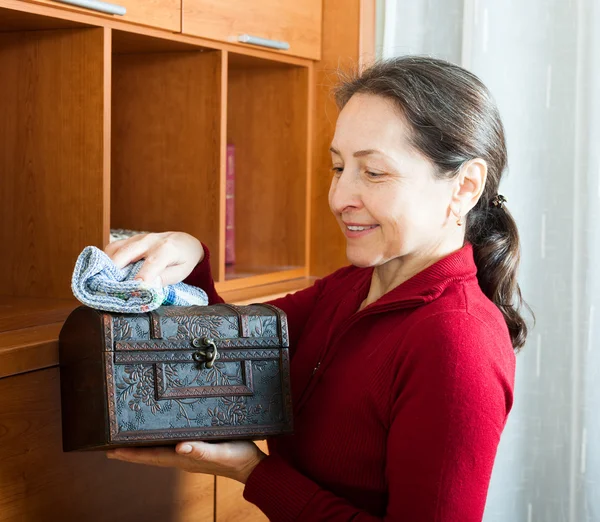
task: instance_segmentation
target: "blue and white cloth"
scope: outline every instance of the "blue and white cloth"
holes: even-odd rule
[[[180,282],[176,284],[163,287],[159,285],[134,280],[144,261],[143,259],[128,265],[122,268],[118,268],[104,251],[94,246],[86,246],[77,259],[72,277],[71,285],[74,296],[83,304],[96,309],[107,311],[129,313],[144,313],[155,309],[163,305],[185,306],[198,305],[204,306],[208,304],[207,294],[201,289]]]

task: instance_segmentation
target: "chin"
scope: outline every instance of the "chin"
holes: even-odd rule
[[[365,268],[373,266],[377,264],[377,260],[378,256],[363,250],[356,249],[347,247],[346,253],[349,263],[353,265],[361,268]]]

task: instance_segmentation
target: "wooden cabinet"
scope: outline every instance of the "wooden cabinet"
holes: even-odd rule
[[[242,485],[229,480],[147,468],[105,460],[101,453],[62,454],[60,443],[60,411],[57,337],[63,320],[76,305],[69,282],[77,256],[88,244],[104,249],[114,228],[153,231],[184,230],[210,246],[216,287],[227,301],[241,304],[265,300],[310,286],[313,276],[343,264],[344,252],[335,220],[329,218],[326,199],[329,144],[336,116],[327,92],[337,53],[360,58],[356,25],[362,18],[361,1],[327,0],[324,15],[335,31],[324,32],[327,62],[314,62],[321,52],[321,0],[301,2],[183,1],[184,34],[179,34],[180,0],[123,0],[129,12],[123,20],[50,1],[0,0],[0,236],[0,494],[0,521],[56,519],[70,520],[265,520],[261,511],[241,498]],[[228,144],[235,150],[235,265],[225,265],[226,161]],[[229,42],[228,30],[290,41],[290,51],[271,51]]]
[[[0,229],[3,252],[0,265],[0,520],[132,520],[145,519],[210,521],[217,517],[216,478],[107,461],[102,453],[62,453],[57,338],[63,320],[76,305],[69,284],[76,257],[87,244],[105,248],[113,228],[153,231],[182,230],[202,239],[211,249],[214,275],[219,289],[231,302],[258,301],[272,295],[308,286],[308,190],[309,186],[311,87],[313,61],[252,49],[209,41],[77,13],[67,8],[13,0],[0,0],[0,66],[4,80],[0,85]],[[237,162],[236,185],[236,265],[224,266],[226,145],[234,144]],[[243,485],[229,481],[222,484],[220,521],[248,512],[257,520],[266,517],[241,497]]]
[[[2,239],[12,247],[0,258],[0,286],[4,295],[20,298],[72,299],[70,279],[77,256],[87,244],[104,248],[109,242],[111,228],[151,231],[181,230],[201,239],[211,248],[214,277],[220,292],[247,289],[249,298],[260,285],[296,280],[303,287],[308,277],[308,202],[311,132],[310,128],[312,61],[284,56],[265,57],[266,52],[252,49],[235,51],[180,35],[139,31],[130,25],[93,27],[70,20],[66,29],[59,15],[65,11],[47,9],[48,15],[27,13],[28,2],[10,2],[25,9],[21,11],[0,7],[0,66],[9,80],[0,85],[0,129],[5,137],[0,152],[0,169],[13,175],[3,176],[0,191]],[[234,145],[236,160],[236,264],[224,266],[226,145]]]
[[[228,42],[245,42],[249,38],[261,46],[283,46],[280,52],[315,59],[320,59],[321,50],[322,0],[283,1],[279,0],[254,0],[250,2],[246,0],[183,0],[183,33]]]
[[[68,0],[64,2],[60,0],[25,0],[41,4],[50,5],[57,8],[72,10],[78,12],[92,14],[103,17],[116,19],[152,27],[160,28],[175,32],[181,32],[181,0],[114,0],[89,2],[85,0]],[[105,10],[111,11],[124,14],[109,14]]]

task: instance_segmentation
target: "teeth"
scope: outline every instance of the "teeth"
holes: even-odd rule
[[[348,224],[348,229],[352,231],[361,231],[373,228],[373,226],[349,226]]]

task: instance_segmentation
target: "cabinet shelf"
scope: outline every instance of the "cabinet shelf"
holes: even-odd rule
[[[62,299],[22,298],[7,296],[0,296],[0,379],[7,377],[40,369],[58,366],[58,338],[62,325],[68,314],[81,304],[74,299]],[[231,287],[227,288],[225,284],[217,284],[217,290],[228,303],[240,304],[267,301],[307,287],[313,283],[313,279],[303,277],[295,279],[289,279],[294,272],[289,272],[285,281],[273,281],[273,276],[267,279],[272,282],[261,284],[261,279],[256,279],[251,289],[244,285],[237,288]]]
[[[199,47],[193,50],[163,52],[164,43],[153,38],[115,33],[115,47],[112,55],[111,152],[111,183],[110,226],[116,228],[161,232],[170,230],[187,232],[210,245],[218,244],[220,230],[221,112],[223,83],[222,78],[223,52]],[[219,258],[218,249],[213,257],[213,271],[218,274]]]
[[[7,296],[0,296],[0,379],[8,376],[58,365],[58,335],[64,321],[71,311],[78,306],[79,302],[74,299],[23,298]]]
[[[308,163],[309,68],[264,60],[229,52],[227,110],[227,142],[234,147],[234,204],[235,265],[225,269],[225,282],[240,278],[250,278],[254,275],[272,273],[274,277],[289,270],[303,270],[306,266],[306,239]]]
[[[17,330],[64,321],[70,312],[80,304],[75,298],[69,299],[33,298],[29,298],[6,296],[0,296],[0,334],[13,330]]]
[[[234,290],[246,288],[250,289],[257,286],[291,280],[306,276],[306,271],[304,267],[271,267],[255,266],[245,267],[236,265],[226,267],[227,280],[218,283],[218,290]]]

